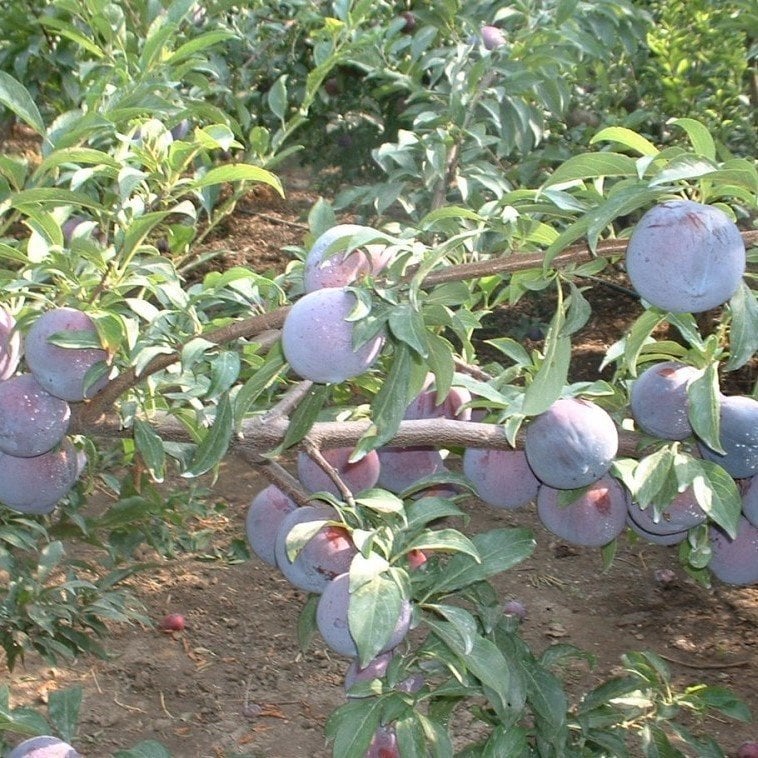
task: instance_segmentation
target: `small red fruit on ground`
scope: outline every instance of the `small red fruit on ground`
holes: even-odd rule
[[[185,619],[183,615],[179,613],[171,613],[164,616],[159,625],[160,630],[166,632],[182,632],[185,628]]]

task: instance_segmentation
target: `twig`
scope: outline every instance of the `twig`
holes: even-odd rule
[[[457,357],[454,357],[454,363],[456,368],[462,373],[467,374],[483,382],[489,382],[493,377],[489,374],[476,365],[470,364]]]
[[[309,500],[310,496],[303,488],[299,481],[282,466],[275,461],[265,458],[249,449],[236,450],[245,461],[256,467],[261,474],[269,481],[275,485],[299,505],[305,505]]]
[[[337,488],[343,499],[348,506],[355,507],[355,502],[353,493],[341,477],[337,471],[322,454],[317,444],[316,445],[307,435],[302,442],[303,447],[306,453],[330,478]]]
[[[678,665],[685,667],[697,669],[716,669],[733,668],[747,666],[753,663],[749,660],[743,660],[719,663],[713,662],[698,662],[694,661],[690,662],[679,660],[662,653],[656,653],[663,659]]]
[[[266,213],[259,211],[250,210],[243,207],[238,207],[236,211],[249,216],[255,216],[267,221],[293,227],[302,230],[309,231],[309,225],[299,222],[295,222]]]
[[[127,710],[141,713],[145,713],[147,712],[138,707],[128,705],[119,701],[117,697],[114,696],[113,701],[119,706]]]
[[[160,699],[161,707],[163,711],[169,718],[173,720],[175,718],[167,709],[165,704],[165,700],[163,691],[161,691],[160,694]]]
[[[301,401],[308,393],[313,385],[313,382],[309,380],[303,380],[298,383],[289,389],[285,394],[270,410],[260,417],[260,424],[266,424],[283,417],[288,417],[293,410],[298,406]]]

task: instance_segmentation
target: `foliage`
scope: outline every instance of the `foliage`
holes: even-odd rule
[[[665,121],[676,140],[662,148],[627,123],[573,132],[561,124],[569,109],[614,99],[608,92],[591,97],[586,78],[596,76],[605,90],[638,55],[646,16],[626,1],[494,4],[422,3],[412,30],[389,2],[286,3],[277,16],[265,2],[243,10],[221,0],[201,9],[188,0],[129,3],[56,0],[1,52],[0,103],[40,138],[39,164],[19,155],[0,155],[0,286],[21,334],[50,306],[77,307],[91,316],[115,377],[91,401],[73,404],[70,437],[88,461],[82,478],[54,514],[34,517],[2,512],[0,567],[11,579],[0,597],[0,639],[10,668],[31,648],[49,659],[98,651],[106,620],[145,620],[117,584],[131,573],[134,548],[145,541],[168,556],[192,543],[186,522],[210,511],[193,493],[163,494],[166,480],[214,474],[226,455],[243,450],[278,482],[284,474],[274,461],[286,451],[353,445],[355,458],[398,440],[459,451],[476,440],[497,448],[521,446],[523,427],[560,397],[589,397],[610,413],[619,428],[629,427],[629,384],[649,363],[675,359],[703,370],[691,389],[691,421],[701,441],[719,449],[719,377],[749,365],[758,349],[758,312],[751,275],[725,305],[715,328],[702,329],[696,317],[647,307],[607,353],[610,381],[571,382],[571,341],[592,315],[584,292],[610,267],[621,266],[627,239],[638,216],[662,199],[684,198],[719,207],[746,227],[758,206],[758,172],[754,160],[725,153],[705,124],[687,115]],[[473,535],[434,522],[463,517],[454,497],[424,492],[425,486],[471,486],[444,472],[396,495],[379,489],[320,498],[334,506],[336,522],[349,531],[359,554],[351,563],[351,623],[362,664],[383,648],[403,600],[428,635],[396,656],[383,683],[372,682],[333,716],[328,729],[338,756],[362,756],[378,724],[392,721],[403,755],[450,755],[453,711],[467,706],[482,725],[482,743],[468,746],[463,755],[625,755],[627,733],[640,738],[644,755],[672,751],[671,736],[719,754],[675,722],[682,709],[747,717],[741,705],[721,690],[698,687],[674,694],[664,663],[646,652],[626,656],[627,673],[570,704],[556,671],[577,652],[557,645],[537,655],[525,645],[488,581],[530,554],[534,537],[524,529]],[[239,267],[197,275],[207,236],[256,182],[283,191],[272,168],[303,145],[303,159],[315,162],[328,136],[364,133],[383,180],[344,191],[335,207],[319,201],[310,213],[311,238],[335,224],[336,210],[351,208],[385,217],[401,208],[407,221],[353,235],[339,249],[381,242],[394,254],[383,274],[350,284],[356,306],[350,316],[355,347],[383,335],[385,347],[375,368],[344,384],[316,384],[293,377],[277,332],[303,290],[301,259],[276,276]],[[696,455],[695,444],[637,437],[616,457],[613,472],[640,505],[663,504],[692,484],[710,521],[734,535],[742,506],[737,485],[721,467]],[[540,345],[529,350],[509,336],[489,341],[498,358],[478,366],[484,317],[534,293],[556,304]],[[453,386],[467,390],[487,423],[454,422],[455,434],[403,417],[431,373],[440,402]],[[693,527],[679,549],[683,565],[705,585],[710,554],[707,526]],[[34,84],[10,52],[43,41],[57,68]],[[65,561],[64,539],[87,539],[106,555],[107,575]],[[490,51],[477,37],[483,23],[499,23],[507,43]],[[98,480],[114,503],[98,514],[87,508],[87,496]],[[410,694],[395,687],[414,673],[425,677],[422,689]],[[305,606],[300,635],[313,631],[315,603]],[[407,556],[420,550],[429,556],[424,570],[413,570]],[[720,105],[735,103],[736,79]],[[673,78],[660,84],[671,97],[678,91]],[[675,336],[656,339],[662,325]]]

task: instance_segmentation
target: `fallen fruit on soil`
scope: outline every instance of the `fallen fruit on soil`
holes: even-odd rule
[[[20,374],[0,382],[0,452],[21,457],[33,457],[47,452],[61,442],[68,430],[70,415],[70,408],[68,402],[52,395],[43,388],[31,374]]]
[[[691,435],[692,431],[688,415],[689,402],[687,391],[689,384],[703,373],[699,369],[676,361],[668,361],[653,365],[644,371],[631,385],[630,398],[631,413],[637,425],[646,433],[663,439],[682,440]]]
[[[528,462],[535,476],[550,487],[561,489],[572,489],[585,486],[599,479],[609,470],[618,450],[618,432],[609,414],[593,402],[578,398],[561,398],[553,403],[548,410],[534,418],[527,428],[524,448]]]
[[[340,521],[334,509],[324,506],[303,506],[286,515],[278,529],[275,544],[276,564],[291,584],[300,589],[307,592],[321,593],[332,579],[348,570],[357,551],[346,528],[332,524],[323,524],[318,528],[318,522],[329,521]],[[287,539],[295,525],[310,524],[317,531],[303,544],[293,561],[288,557]]]
[[[375,451],[371,451],[358,461],[350,463],[349,459],[355,448],[345,447],[320,451],[322,455],[331,466],[335,469],[342,480],[354,494],[373,487],[377,482],[380,471],[379,455]],[[321,466],[316,463],[306,452],[299,452],[297,459],[297,474],[300,481],[306,489],[313,493],[323,491],[328,492],[336,496],[341,497],[337,486]]]
[[[324,642],[334,651],[343,655],[355,658],[359,653],[349,629],[348,617],[350,600],[349,583],[349,573],[343,573],[328,582],[318,602],[316,616],[317,625]],[[398,646],[409,630],[411,618],[411,604],[405,600],[393,631],[380,653],[387,652]]]
[[[85,388],[85,377],[95,364],[102,364],[105,370],[106,350],[98,348],[61,347],[48,341],[50,337],[58,333],[68,333],[72,336],[97,340],[97,334],[91,318],[84,312],[71,308],[58,308],[42,313],[32,325],[24,340],[25,358],[30,370],[40,384],[51,394],[68,401],[79,401],[91,397],[104,387],[108,380],[107,371],[92,384]]]
[[[643,299],[663,310],[677,313],[706,311],[719,306],[729,300],[739,287],[746,267],[746,251],[739,229],[721,209],[687,200],[671,200],[659,204],[645,213],[637,224],[630,238],[626,255],[626,267],[631,283]]]
[[[384,343],[384,334],[379,334],[373,337],[356,349],[353,345],[354,322],[347,321],[357,302],[356,296],[343,288],[322,288],[307,294],[294,304],[285,319],[282,331],[282,347],[286,358],[295,373],[302,378],[321,383],[340,383],[363,373],[371,367],[378,358]]]
[[[735,585],[752,585],[758,583],[758,528],[754,526],[745,518],[741,517],[738,525],[736,538],[732,540],[724,531],[717,526],[713,525],[710,530],[709,537],[712,553],[709,565],[711,572],[722,582]]]
[[[541,483],[535,476],[527,461],[524,451],[469,448],[463,454],[463,472],[474,487],[479,498],[493,507],[507,509],[518,509],[532,502],[537,495]]]
[[[379,235],[377,231],[365,226],[350,224],[342,224],[331,228],[317,238],[306,256],[304,268],[304,288],[307,293],[318,289],[341,287],[354,283],[366,275],[376,275],[388,264],[389,260],[386,250],[386,245],[378,244],[370,244],[357,249],[338,252],[327,256],[328,250],[340,240],[346,241],[356,235],[366,233]]]
[[[14,748],[7,754],[7,758],[82,758],[81,754],[76,751],[71,745],[53,736],[38,736],[25,740]]]
[[[297,504],[275,485],[269,485],[262,490],[253,498],[246,515],[246,536],[252,552],[269,565],[276,566],[275,549],[276,536],[279,528],[285,517],[297,508]]]
[[[758,758],[758,742],[744,742],[738,749],[736,758]]]
[[[704,443],[700,442],[698,446],[702,457],[721,465],[733,478],[748,478],[758,473],[758,400],[745,396],[722,396],[719,402],[720,428],[720,440],[725,453],[716,453]]]
[[[608,475],[591,484],[578,498],[566,505],[560,502],[561,491],[547,486],[541,487],[537,499],[537,513],[543,525],[554,534],[572,544],[587,547],[602,547],[620,535],[625,528],[627,516],[628,491],[616,480]]]
[[[169,613],[160,622],[159,627],[162,631],[171,632],[179,632],[185,630],[185,617],[179,613]]]

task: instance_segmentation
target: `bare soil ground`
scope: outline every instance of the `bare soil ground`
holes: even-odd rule
[[[305,597],[257,558],[234,564],[222,559],[232,541],[244,535],[245,511],[254,494],[266,484],[250,466],[233,458],[225,463],[213,493],[228,509],[198,527],[214,529],[213,543],[203,556],[189,555],[168,562],[146,554],[160,563],[159,568],[134,576],[129,583],[157,623],[167,611],[184,613],[188,626],[183,632],[167,633],[137,626],[114,626],[107,644],[109,659],[82,658],[71,665],[51,666],[31,658],[11,673],[0,668],[13,693],[13,704],[43,708],[49,692],[78,682],[85,689],[77,746],[84,755],[104,758],[143,739],[158,739],[178,758],[216,758],[238,756],[277,758],[317,758],[330,755],[322,733],[327,715],[344,701],[342,683],[347,662],[317,642],[306,652],[299,651],[296,633],[297,617]],[[700,682],[728,686],[758,713],[756,650],[758,622],[758,588],[737,588],[716,584],[710,591],[695,584],[678,565],[675,550],[624,540],[612,567],[604,573],[598,551],[573,548],[558,541],[541,527],[532,508],[517,513],[494,511],[471,497],[464,507],[471,513],[470,533],[501,526],[530,526],[535,532],[539,547],[530,559],[497,580],[504,600],[515,597],[528,607],[522,634],[537,651],[555,642],[570,642],[597,656],[597,667],[575,666],[565,672],[572,693],[584,691],[618,669],[623,651],[652,650],[669,661],[677,686]],[[248,197],[211,244],[225,250],[214,266],[249,265],[259,270],[281,267],[283,246],[303,242],[305,215],[314,198],[301,172],[284,175],[288,198],[283,202],[264,192]],[[601,356],[637,312],[637,303],[618,292],[601,286],[589,294],[595,315],[575,347],[572,379],[596,376]],[[711,717],[698,727],[714,736],[731,757],[743,741],[758,739],[758,727]],[[493,334],[503,335],[523,326],[523,316],[539,320],[543,309],[535,298],[513,312],[502,312],[489,324]],[[674,580],[663,584],[655,578],[657,569],[673,570]]]

